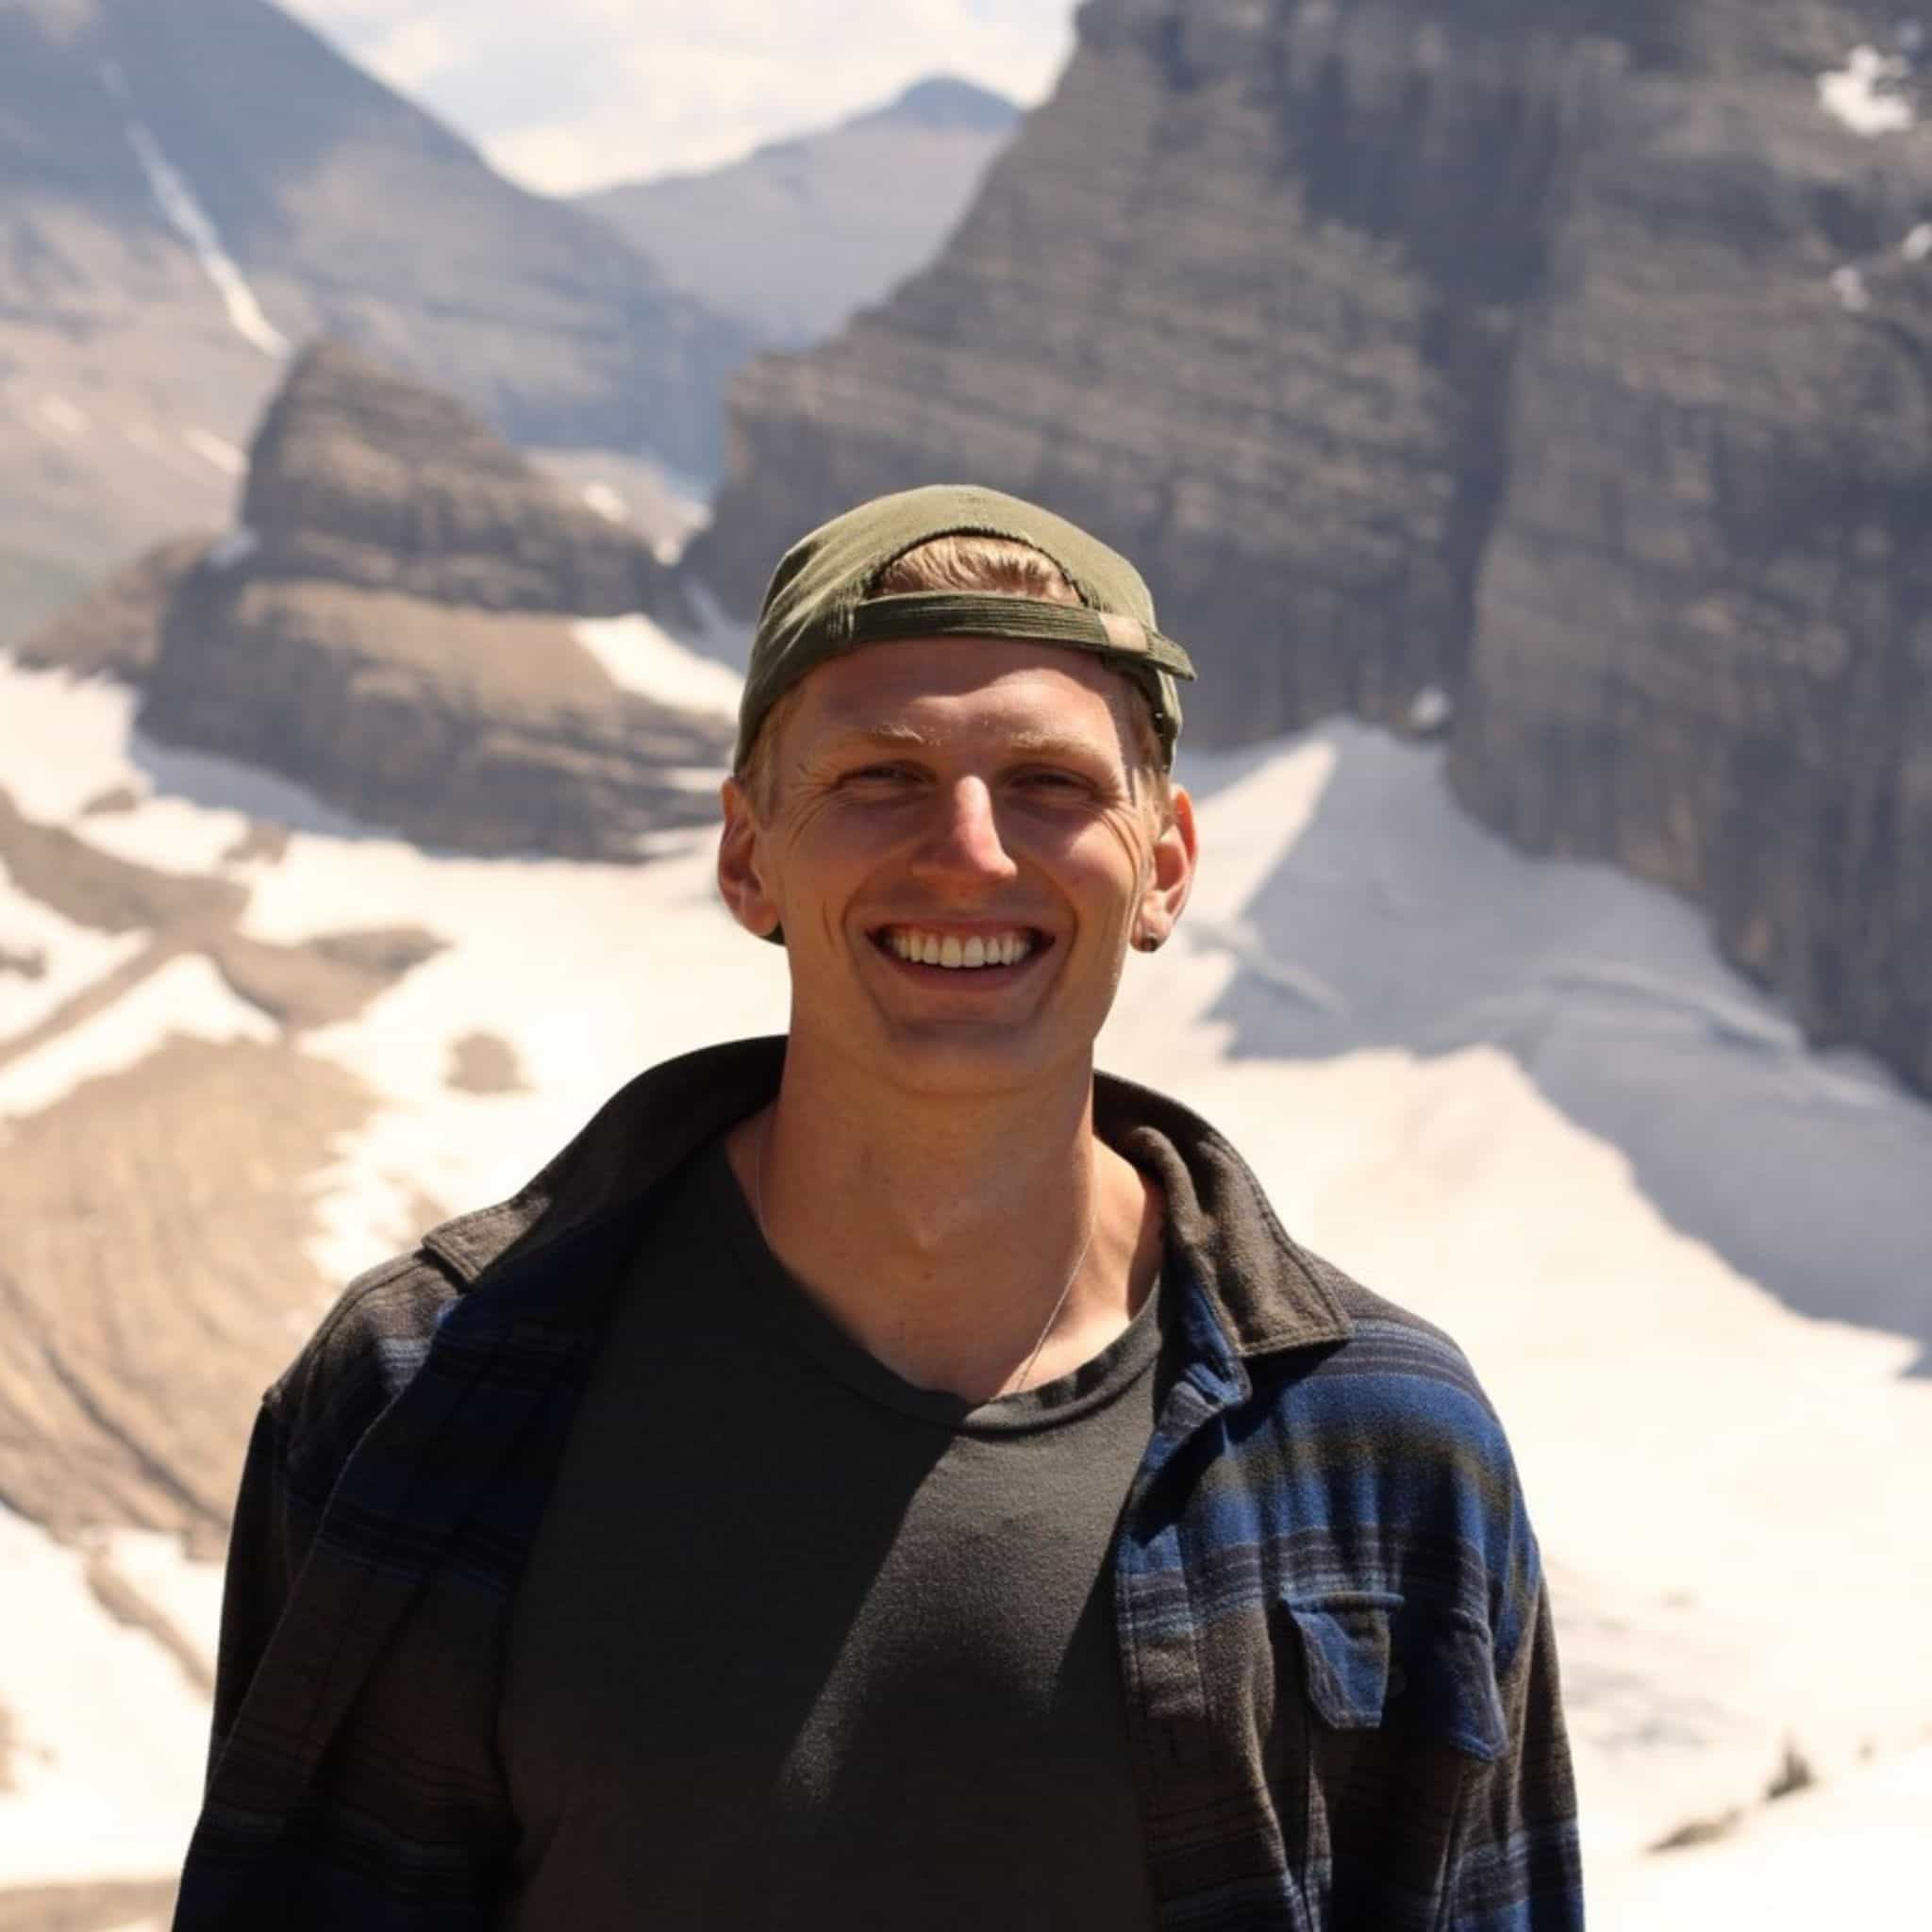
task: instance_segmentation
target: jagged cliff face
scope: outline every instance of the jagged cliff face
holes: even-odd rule
[[[1190,697],[1190,729],[1213,738],[1257,735],[1342,707],[1393,718],[1424,688],[1460,674],[1474,570],[1501,485],[1502,398],[1524,300],[1541,274],[1559,158],[1616,59],[1604,46],[1478,17],[1452,30],[1416,7],[1158,6],[1114,0],[1083,12],[1079,48],[1054,101],[1030,119],[940,264],[816,356],[759,362],[736,388],[728,476],[712,534],[693,558],[741,606],[789,531],[870,490],[955,475],[984,478],[1042,497],[1128,548],[1159,589],[1164,620],[1203,652],[1206,675]]]
[[[758,362],[735,389],[727,486],[691,563],[742,609],[785,541],[815,519],[876,490],[961,475],[1040,495],[1128,548],[1204,672],[1188,706],[1191,734],[1227,742],[1299,725],[1338,708],[1399,724],[1432,685],[1457,701],[1452,765],[1462,797],[1537,849],[1607,858],[1702,895],[1733,955],[1783,988],[1820,1035],[1873,1043],[1915,1079],[1932,1083],[1932,1020],[1917,985],[1932,949],[1932,735],[1913,525],[1924,528],[1930,230],[1907,243],[1932,201],[1932,138],[1913,128],[1918,42],[1889,7],[1692,0],[1487,0],[1452,8],[1420,0],[1091,0],[1061,89],[1027,124],[940,263],[816,354]]]
[[[361,820],[450,850],[633,860],[644,833],[710,816],[713,795],[687,778],[726,762],[731,722],[622,689],[576,633],[577,619],[637,612],[676,616],[680,597],[641,535],[574,502],[460,406],[332,344],[305,353],[262,424],[242,497],[247,522],[213,543],[196,539],[152,553],[23,647],[25,661],[116,674],[142,687],[140,726],[158,741],[227,756],[287,775]]]
[[[1731,956],[1786,992],[1819,1040],[1874,1044],[1920,1085],[1932,1086],[1932,586],[1924,541],[1932,522],[1932,158],[1919,131],[1860,138],[1818,108],[1813,76],[1744,72],[1688,88],[1632,90],[1607,138],[1580,162],[1545,300],[1525,331],[1514,371],[1507,492],[1478,581],[1473,658],[1450,765],[1457,791],[1478,813],[1533,849],[1610,858],[1702,899]]]

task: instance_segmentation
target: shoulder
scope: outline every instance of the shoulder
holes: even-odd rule
[[[348,1284],[291,1365],[265,1393],[262,1406],[281,1442],[291,1479],[300,1488],[307,1473],[314,1486],[325,1489],[369,1426],[422,1366],[439,1321],[460,1291],[454,1277],[427,1250],[421,1247],[367,1270]]]
[[[1364,1590],[1411,1599],[1422,1594],[1487,1626],[1501,1656],[1511,1655],[1532,1611],[1542,1572],[1505,1424],[1462,1348],[1440,1326],[1363,1287],[1327,1262],[1303,1253],[1351,1324],[1346,1340],[1324,1349],[1291,1352],[1249,1365],[1256,1389],[1250,1423],[1276,1471],[1294,1488],[1293,1513],[1316,1531],[1307,1548]]]
[[[1448,1332],[1415,1312],[1367,1289],[1331,1264],[1303,1249],[1303,1257],[1347,1320],[1350,1333],[1342,1343],[1306,1365],[1303,1383],[1318,1399],[1394,1429],[1396,1443],[1436,1441],[1440,1449],[1508,1455],[1500,1418],[1467,1355]]]

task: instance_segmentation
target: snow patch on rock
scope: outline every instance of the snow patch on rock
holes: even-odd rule
[[[1859,136],[1873,138],[1909,130],[1917,120],[1915,104],[1904,88],[1913,73],[1912,61],[1903,55],[1884,56],[1868,44],[1852,49],[1844,68],[1817,75],[1819,101],[1824,110]]]
[[[609,484],[598,481],[585,485],[580,493],[582,502],[596,514],[614,524],[627,524],[630,519],[629,509],[623,496]]]
[[[1419,736],[1434,736],[1445,729],[1454,718],[1454,701],[1441,687],[1430,686],[1418,692],[1411,704],[1408,716],[1409,730]]]
[[[291,345],[268,319],[246,278],[225,248],[218,229],[183,175],[171,164],[149,127],[132,115],[124,122],[124,131],[164,216],[189,244],[221,300],[231,325],[250,344],[276,360],[287,357]]]
[[[743,680],[726,665],[691,650],[642,614],[636,613],[612,619],[583,620],[574,625],[574,634],[620,687],[678,709],[736,716]]]
[[[257,532],[244,523],[228,531],[210,547],[204,560],[206,568],[223,574],[244,561],[260,548],[260,541]]]
[[[171,1037],[185,1036],[222,1042],[237,1040],[273,1041],[279,1031],[268,1015],[236,996],[206,956],[191,955],[168,961],[106,1009],[22,1058],[0,1067],[0,1118],[30,1114],[54,1105],[84,1082],[124,1071],[140,1063]]]

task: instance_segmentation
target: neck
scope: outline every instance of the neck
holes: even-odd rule
[[[1107,1345],[1129,1321],[1158,1267],[1160,1222],[1151,1186],[1092,1134],[1091,1059],[1020,1091],[967,1097],[931,1095],[868,1083],[861,1093],[794,1035],[778,1099],[729,1136],[726,1148],[775,1255],[813,1299],[863,1347],[912,1383],[979,1400],[1062,1374]]]

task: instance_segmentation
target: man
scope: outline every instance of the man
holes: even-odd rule
[[[1502,1432],[1454,1344],[1294,1244],[1235,1151],[1175,1101],[1093,1074],[1092,1048],[1129,950],[1158,948],[1181,918],[1196,858],[1191,805],[1168,774],[1190,666],[1126,561],[1057,516],[992,491],[945,487],[865,504],[795,545],[772,580],[755,641],[719,857],[720,890],[741,926],[786,946],[793,997],[787,1039],[711,1049],[642,1074],[514,1200],[449,1224],[356,1284],[262,1407],[237,1511],[207,1805],[183,1879],[179,1927],[1150,1927],[1551,1932],[1581,1924],[1574,1808],[1542,1575]]]

